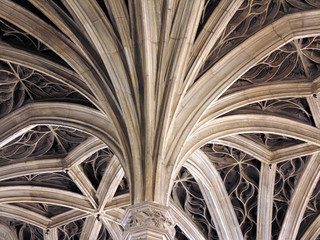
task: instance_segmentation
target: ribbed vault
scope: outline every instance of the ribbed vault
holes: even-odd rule
[[[320,230],[320,2],[315,0],[17,0],[0,0],[0,239],[29,240],[85,240],[128,239],[125,217],[130,208],[148,202],[155,203],[168,209],[177,240],[236,239],[305,239],[318,239]]]

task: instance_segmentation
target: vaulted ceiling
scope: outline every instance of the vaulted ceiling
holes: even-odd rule
[[[320,0],[71,0],[0,0],[0,239],[31,240],[121,239],[123,231],[121,220],[128,206],[146,201],[152,201],[168,206],[174,220],[177,240],[234,239],[320,239],[320,104]]]

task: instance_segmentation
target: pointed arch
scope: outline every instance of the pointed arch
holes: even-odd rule
[[[106,73],[96,64],[92,64],[85,59],[74,43],[73,43],[61,33],[32,13],[14,2],[7,0],[3,0],[1,4],[0,13],[0,17],[6,20],[20,28],[42,42],[47,43],[45,44],[71,66],[78,74],[91,90],[99,103],[103,112],[109,116],[111,121],[115,127],[116,133],[119,138],[119,142],[124,143],[126,142],[126,135],[122,128],[123,120],[119,104],[118,104],[113,87]]]
[[[206,143],[215,139],[227,136],[245,133],[252,133],[257,132],[270,133],[278,135],[282,135],[294,138],[320,146],[320,129],[314,127],[297,121],[282,117],[266,114],[238,114],[219,118],[209,122],[192,135],[186,143],[180,152],[180,159],[178,164],[180,164],[197,149]]]
[[[270,133],[278,135],[282,135],[294,138],[320,146],[320,129],[314,127],[306,124],[282,117],[265,114],[238,114],[219,118],[209,122],[192,135],[179,151],[179,161],[173,159],[169,162],[169,166],[174,166],[174,169],[180,169],[190,155],[203,145],[210,141],[224,137],[234,135],[245,133],[253,133],[257,132]],[[168,186],[172,186],[175,173],[168,171],[171,176],[166,178],[166,182],[163,185],[163,191],[168,191],[166,196],[170,196],[168,189]]]
[[[38,125],[60,125],[81,130],[95,136],[101,140],[114,151],[121,163],[127,175],[131,174],[125,170],[127,170],[127,165],[123,157],[123,153],[119,145],[118,138],[112,123],[110,121],[106,116],[98,111],[91,108],[76,104],[53,102],[41,102],[35,103],[28,104],[0,119],[0,147],[3,146],[20,135]]]
[[[201,150],[197,150],[191,155],[184,165],[190,172],[194,177],[198,183],[202,192],[209,209],[210,214],[213,220],[218,232],[219,238],[224,239],[237,239],[241,240],[243,237],[238,221],[233,208],[229,197],[227,193],[224,185],[218,172],[205,154]],[[176,175],[179,170],[180,169],[176,169]]]
[[[269,25],[251,37],[231,51],[200,77],[187,93],[184,98],[181,109],[176,121],[176,131],[172,134],[175,136],[169,144],[168,153],[165,160],[166,165],[170,165],[170,160],[179,158],[179,150],[190,134],[201,117],[209,106],[211,104],[216,101],[229,86],[248,70],[269,53],[293,39],[301,37],[315,36],[320,35],[320,9],[287,15],[275,22]]]

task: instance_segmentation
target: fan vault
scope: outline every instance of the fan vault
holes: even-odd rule
[[[36,240],[175,239],[179,240],[232,239],[319,239],[320,229],[320,95],[320,2],[315,0],[25,0],[0,0],[0,239],[20,240],[25,239]]]

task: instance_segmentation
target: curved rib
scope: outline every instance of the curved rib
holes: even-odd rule
[[[54,23],[70,40],[77,45],[85,56],[90,60],[90,56],[93,54],[94,50],[90,43],[83,32],[81,32],[81,27],[77,26],[74,20],[53,1],[46,1],[30,0],[31,3],[36,7]]]
[[[254,86],[244,90],[237,91],[233,93],[227,95],[215,102],[207,109],[205,113],[201,118],[197,126],[201,126],[207,122],[212,120],[231,111],[241,107],[247,105],[257,102],[264,101],[271,99],[285,98],[292,97],[305,97],[309,96],[313,94],[313,83],[270,83],[260,86]]]
[[[99,139],[95,137],[91,137],[79,145],[70,152],[65,159],[67,166],[70,167],[81,164],[81,163],[93,154],[98,151],[102,149],[107,147],[107,145]]]
[[[211,141],[212,143],[225,145],[242,151],[263,162],[268,163],[270,162],[272,154],[272,152],[270,151],[264,146],[255,141],[252,140],[239,135],[234,135],[236,136],[229,136]]]
[[[26,105],[4,117],[0,121],[0,147],[3,146],[21,134],[31,129],[36,125],[46,124],[61,125],[81,130],[89,133],[97,137],[106,143],[117,155],[121,161],[122,152],[120,150],[115,131],[108,119],[102,114],[94,109],[75,104],[51,102],[47,103],[43,102],[33,103]]]
[[[119,161],[116,157],[117,156],[113,156],[113,157],[109,163],[103,175],[96,194],[100,204],[99,206],[99,210],[103,210],[105,206],[108,202],[111,202],[118,187],[120,183],[124,176],[124,172]]]
[[[194,240],[206,240],[206,238],[200,230],[199,232],[199,229],[185,213],[176,205],[174,201],[170,201],[169,206],[169,210],[175,222],[188,237],[189,239]]]
[[[320,233],[320,214],[312,223],[306,231],[302,237],[301,240],[316,240],[316,239]]]
[[[83,1],[67,0],[68,5],[72,8],[85,28],[92,41],[98,50],[110,77],[112,83],[113,83],[121,109],[122,114],[126,127],[128,133],[125,141],[128,148],[128,160],[134,160],[128,162],[130,165],[135,164],[134,171],[132,174],[135,178],[134,184],[138,190],[143,184],[143,178],[141,162],[140,163],[141,155],[140,127],[137,109],[134,99],[133,93],[130,87],[128,75],[120,55],[120,50],[117,43],[117,37],[109,21],[96,1],[91,0]],[[135,191],[134,193],[139,195],[143,191]],[[138,196],[137,200],[142,198],[142,196]],[[128,173],[128,177],[132,176]],[[123,127],[119,129],[123,130]]]
[[[115,97],[115,95],[107,76],[95,65],[90,65],[76,49],[74,44],[62,34],[29,11],[17,4],[8,0],[3,0],[1,4],[0,13],[0,17],[1,17],[25,31],[46,44],[50,48],[69,64],[79,75],[83,80],[88,85],[100,104],[100,107],[109,117],[116,128],[117,134],[122,137],[119,139],[122,143],[126,141],[123,135],[123,130],[120,125],[123,121],[120,108]]]
[[[19,220],[36,226],[40,228],[45,229],[49,226],[50,222],[50,219],[46,217],[32,211],[16,206],[9,204],[0,204],[0,208],[1,216],[2,216]]]
[[[24,159],[20,161],[14,161],[10,162],[7,164],[0,167],[0,181],[6,180],[10,178],[17,177],[30,174],[40,173],[55,172],[59,172],[64,170],[64,159],[60,158],[53,158],[51,159],[42,159],[38,160],[32,159]]]
[[[159,142],[159,145],[153,154],[157,156],[165,155],[168,141],[165,139],[170,139],[171,135],[175,128],[175,116],[182,101],[182,96],[183,82],[187,69],[187,59],[189,59],[203,8],[205,1],[203,0],[194,0],[192,1],[182,1],[177,4],[175,11],[171,13],[173,5],[175,5],[174,1],[166,1],[166,20],[165,31],[169,30],[169,32],[164,32],[162,37],[168,42],[163,42],[162,45],[161,66],[159,72],[159,79],[157,82],[157,91],[158,101],[157,108],[158,112],[157,123],[158,135],[155,142]],[[157,179],[154,193],[155,197],[159,202],[163,201],[161,191],[157,191],[163,186],[162,180],[163,176],[161,168],[166,165],[159,161],[155,164],[159,167],[154,178]],[[154,163],[150,163],[151,168]]]
[[[114,240],[120,240],[123,234],[122,227],[121,229],[120,225],[103,217],[102,220],[103,224],[106,228],[108,232],[112,238]]]
[[[80,93],[88,99],[98,107],[97,100],[92,96],[92,92],[85,83],[76,73],[65,67],[46,58],[20,49],[14,48],[9,45],[5,43],[0,41],[0,59],[11,62],[34,69],[68,85]]]
[[[86,219],[83,226],[80,237],[80,240],[88,240],[88,239],[92,240],[96,240],[98,237],[100,229],[102,225],[101,221],[100,221],[94,216],[90,216],[86,218]]]
[[[221,35],[223,31],[240,6],[244,0],[222,0],[215,9],[207,21],[193,45],[190,59],[188,61],[188,74],[185,81],[183,88],[184,93],[192,83],[202,67],[211,51],[213,47]]]
[[[316,153],[320,151],[320,147],[311,143],[302,143],[296,145],[280,149],[273,152],[272,151],[271,162],[272,164],[287,160],[296,158],[309,155]]]
[[[6,203],[27,202],[40,202],[50,204],[63,206],[76,209],[87,212],[91,212],[94,211],[90,203],[87,198],[82,195],[68,191],[53,188],[33,186],[7,186],[3,187],[0,187],[0,204]]]
[[[96,190],[90,180],[85,173],[82,166],[81,165],[78,165],[71,167],[68,172],[68,174],[73,181],[77,186],[84,196],[86,196],[89,201],[94,209],[97,209],[98,205],[96,199]]]
[[[223,93],[228,86],[242,75],[249,69],[257,63],[264,57],[271,52],[294,38],[320,35],[320,10],[316,10],[312,11],[308,11],[287,15],[275,22],[269,25],[251,37],[231,51],[204,74],[193,86],[185,97],[184,105],[188,106],[191,104],[190,108],[200,105],[197,109],[205,107],[199,104],[206,101],[210,102]],[[183,111],[181,112],[184,116],[188,116],[189,111]]]
[[[78,210],[73,209],[52,217],[49,225],[48,228],[53,228],[68,224],[68,223],[76,221],[87,217],[91,215],[93,213],[89,213]]]
[[[278,239],[296,239],[301,222],[306,208],[311,195],[319,179],[320,175],[320,155],[317,153],[311,156],[303,173],[299,180],[297,186],[295,187],[293,195],[290,201],[290,205],[289,205]]]
[[[311,126],[306,124],[282,117],[265,114],[238,114],[240,115],[235,115],[218,118],[208,123],[192,135],[180,151],[180,161],[176,164],[181,167],[186,158],[192,154],[197,149],[206,143],[222,137],[238,134],[247,133],[261,132],[287,136],[315,144],[315,145],[320,146],[320,129]]]
[[[201,150],[197,150],[196,152],[192,154],[185,164],[184,166],[189,170],[198,183],[203,194],[205,200],[208,206],[209,211],[212,218],[217,229],[218,234],[220,239],[237,239],[239,240],[244,239],[236,216],[229,197],[227,193],[224,185],[219,174],[213,165],[207,157]]]
[[[173,134],[174,138],[169,144],[170,147],[167,152],[165,163],[169,165],[179,157],[177,152],[185,141],[195,125],[207,108],[211,104],[235,81],[249,69],[260,61],[266,55],[294,38],[320,35],[320,10],[317,10],[287,15],[263,29],[251,37],[231,51],[204,74],[197,81],[189,91],[184,98],[181,109],[176,121],[177,126],[176,130]]]

